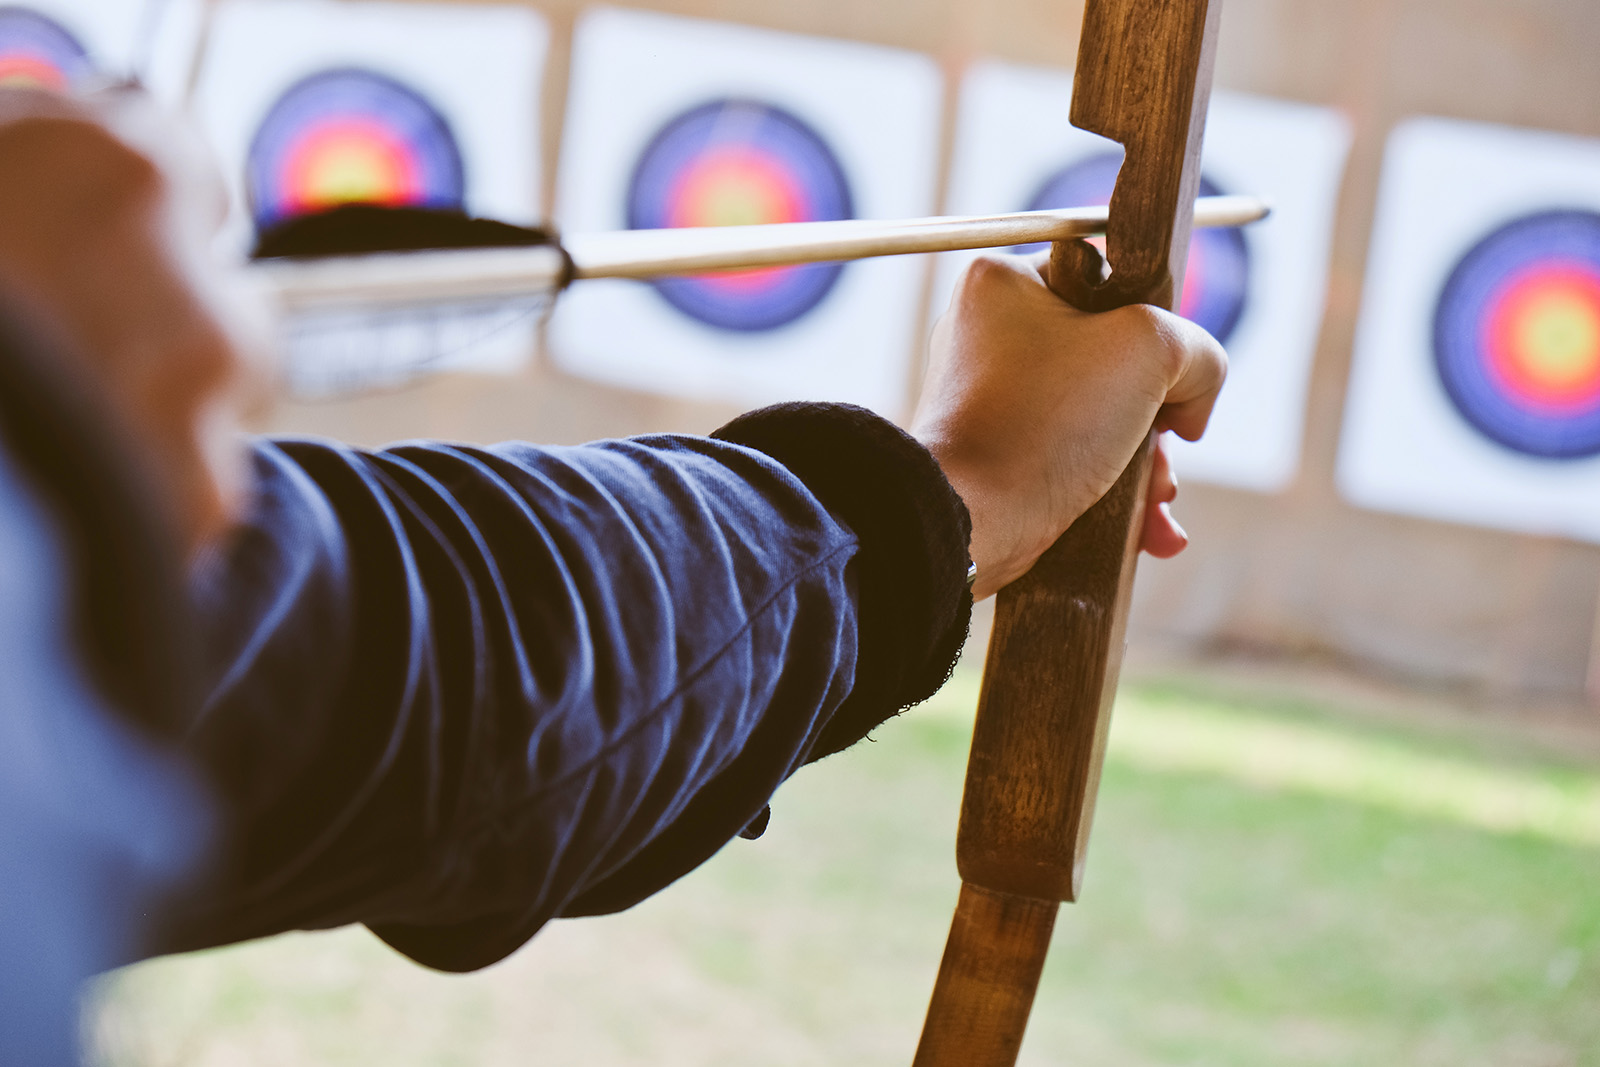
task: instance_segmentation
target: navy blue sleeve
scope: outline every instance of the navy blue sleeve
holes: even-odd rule
[[[659,436],[565,448],[409,444],[373,453],[312,441],[261,442],[254,453],[260,489],[254,518],[199,580],[212,694],[190,727],[186,746],[214,780],[228,814],[226,876],[170,947],[219,943],[291,929],[365,922],[399,950],[438,969],[469,970],[502,959],[553,917],[620,909],[665,886],[761,819],[772,791],[804,761],[848,745],[894,712],[929,695],[946,676],[966,630],[966,514],[926,453],[891,425],[856,409],[812,405],[773,409],[730,424],[717,439]]]
[[[175,544],[161,521],[159,492],[146,477],[93,380],[76,375],[79,356],[0,291],[0,1063],[63,1067],[80,1062],[77,1049],[79,984],[93,974],[147,954],[161,941],[160,926],[199,873],[209,832],[209,800],[170,747],[191,709],[185,664],[186,613]]]
[[[7,449],[0,448],[0,825],[0,1064],[64,1067],[79,1063],[76,1051],[78,985],[94,974],[137,958],[151,947],[145,937],[156,904],[182,885],[199,864],[206,835],[205,797],[179,764],[98,692],[71,619],[74,579],[82,579],[59,525],[13,469]]]

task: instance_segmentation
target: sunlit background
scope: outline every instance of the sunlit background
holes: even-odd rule
[[[1022,1059],[1036,1065],[1600,1065],[1600,99],[1600,5],[1585,0],[1225,0],[1204,191],[1264,195],[1276,209],[1265,224],[1197,236],[1181,310],[1228,343],[1234,371],[1209,440],[1178,452],[1190,552],[1143,568],[1083,902],[1064,911]],[[680,0],[638,7],[301,0],[27,0],[0,7],[0,81],[71,89],[132,72],[195,119],[234,184],[229,250],[246,255],[260,226],[343,201],[430,204],[576,233],[619,228],[1006,211],[1104,201],[1116,173],[1117,147],[1066,124],[1081,4],[1065,0]],[[986,624],[981,616],[963,667],[938,699],[880,730],[876,742],[806,770],[778,796],[772,827],[625,916],[553,925],[510,961],[472,977],[437,976],[405,962],[360,929],[296,936],[132,967],[93,988],[85,1023],[98,1062],[111,1067],[193,1064],[892,1064],[909,1062],[955,898],[954,827]],[[743,408],[791,398],[848,399],[903,420],[911,411],[929,327],[965,259],[955,254],[646,283],[584,282],[563,295],[548,322],[523,309],[344,324],[336,342],[289,348],[283,395],[260,428],[378,444],[409,437],[566,442],[660,430],[706,432]]]

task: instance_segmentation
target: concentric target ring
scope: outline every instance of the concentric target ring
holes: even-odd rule
[[[633,229],[832,220],[854,218],[853,196],[841,164],[823,138],[799,117],[772,104],[728,97],[700,105],[677,116],[660,129],[643,150],[629,183],[626,204],[626,224]],[[796,322],[822,303],[840,279],[844,264],[825,263],[653,280],[656,291],[679,312],[707,326],[734,332],[768,332]]]
[[[1586,210],[1551,210],[1523,216],[1497,228],[1475,244],[1454,267],[1438,297],[1433,324],[1434,364],[1450,401],[1466,421],[1491,441],[1521,454],[1548,459],[1570,459],[1600,455],[1600,214]]]
[[[247,154],[247,195],[259,231],[285,219],[350,203],[461,209],[465,196],[465,171],[458,143],[445,117],[421,94],[387,75],[360,69],[336,69],[315,74],[296,83],[279,98],[260,125]]]
[[[0,87],[24,87],[41,88],[64,92],[75,88],[95,72],[95,66],[81,42],[63,26],[42,14],[26,8],[0,5]]]
[[[1194,230],[1178,310],[1179,314],[1203,327],[1225,345],[1239,324],[1246,307],[1251,266],[1250,250],[1243,231],[1236,228]],[[1120,152],[1104,152],[1076,161],[1051,175],[1044,181],[1024,209],[1029,211],[1082,206],[1106,205],[1110,200],[1123,157]],[[1223,192],[1209,177],[1201,176],[1199,196],[1218,196]],[[1016,251],[1027,253],[1046,247],[1042,244],[1019,246]]]

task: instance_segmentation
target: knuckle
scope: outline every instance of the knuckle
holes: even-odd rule
[[[1175,379],[1189,362],[1190,349],[1183,322],[1170,313],[1151,305],[1139,304],[1126,306],[1109,313],[1116,316],[1115,326],[1132,338],[1149,361],[1170,379]]]
[[[1214,339],[1209,354],[1208,362],[1211,369],[1211,375],[1219,385],[1227,379],[1230,362],[1226,350]]]
[[[1106,313],[1113,325],[1118,329],[1145,339],[1159,339],[1162,344],[1170,343],[1168,335],[1172,332],[1165,313],[1152,305],[1142,304],[1131,304]]]
[[[1027,257],[989,252],[975,257],[964,270],[960,282],[960,291],[963,296],[978,299],[995,299],[1004,294],[1017,295],[1030,289],[1043,289],[1031,260]]]
[[[961,280],[962,292],[981,293],[993,288],[1004,280],[1004,275],[1012,273],[1010,267],[994,254],[984,254],[973,259],[964,270]]]

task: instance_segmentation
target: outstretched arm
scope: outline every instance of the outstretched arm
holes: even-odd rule
[[[372,454],[321,442],[260,443],[254,452],[259,496],[252,515],[202,582],[214,695],[194,725],[187,747],[220,783],[235,848],[225,892],[191,922],[188,944],[217,943],[299,927],[365,921],[404,952],[445,970],[485,966],[517,947],[552,916],[625,908],[686,872],[759,819],[772,791],[803,762],[852,743],[892,713],[931,694],[945,678],[966,632],[966,515],[926,451],[888,423],[856,408],[798,404],[751,414],[710,438],[652,437],[575,447],[403,445]]]
[[[964,634],[968,543],[983,595],[1016,576],[1111,483],[1158,410],[1184,435],[1198,434],[1222,377],[1222,356],[1211,339],[1158,312],[1082,316],[1051,298],[1031,269],[985,260],[968,276],[942,329],[916,441],[856,409],[795,407],[744,417],[715,438],[655,438],[563,449],[411,445],[372,454],[313,442],[256,445],[254,502],[200,579],[212,699],[189,723],[185,747],[217,784],[229,830],[223,880],[171,945],[215,943],[289,928],[367,921],[404,951],[443,968],[479,967],[510,951],[551,916],[624,907],[688,870],[758,817],[769,793],[801,762],[840,748],[940,684]],[[0,132],[30,150],[0,154],[1,208],[29,222],[0,245],[0,278],[72,341],[165,493],[176,525],[192,545],[204,545],[243,495],[228,422],[248,377],[249,332],[204,257],[205,204],[183,154],[162,149],[139,114],[34,100]]]

